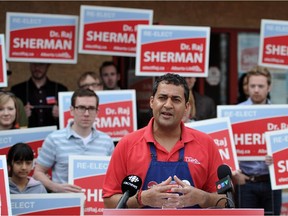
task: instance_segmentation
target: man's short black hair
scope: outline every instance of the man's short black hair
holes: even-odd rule
[[[153,95],[154,97],[158,89],[158,87],[160,82],[163,82],[167,84],[172,84],[178,86],[183,86],[184,90],[184,91],[185,102],[187,103],[189,99],[189,89],[186,81],[185,78],[180,76],[181,75],[171,73],[167,73],[157,78],[153,85]]]

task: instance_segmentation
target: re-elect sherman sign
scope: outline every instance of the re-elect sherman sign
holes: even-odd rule
[[[151,10],[138,9],[92,6],[82,5],[80,13],[80,24],[79,47],[79,53],[121,56],[127,56],[136,57],[137,25],[141,24],[149,25],[152,24],[153,11]]]
[[[259,64],[268,67],[272,67],[286,69],[288,68],[288,21],[274,20],[270,20],[262,19],[261,22],[260,44],[259,59]]]
[[[208,77],[208,71],[209,50],[210,36],[210,27],[171,26],[155,26],[139,25],[138,28],[136,62],[136,76],[159,76],[165,73],[176,73],[184,76],[199,77]]]
[[[273,190],[282,189],[287,189],[288,187],[288,162],[287,158],[288,148],[288,129],[284,130],[282,130],[266,132],[265,134],[266,138],[268,155],[271,155],[273,158],[273,163],[269,168],[271,181],[271,185]]]
[[[103,215],[104,203],[102,197],[102,190],[104,181],[106,174],[107,169],[110,161],[110,156],[93,156],[73,155],[69,155],[69,183],[76,185],[82,188],[82,190],[85,194],[86,198],[84,213],[86,215]]]
[[[22,13],[14,13],[8,12],[6,16],[6,39],[7,57],[10,61],[33,62],[67,63],[77,63],[77,40],[78,16],[44,14]]]
[[[288,105],[225,105],[217,106],[217,117],[229,117],[232,127],[234,141],[236,148],[237,156],[239,160],[248,160],[252,161],[257,160],[264,160],[267,153],[266,143],[265,136],[265,132],[269,131],[273,131],[288,128]]]

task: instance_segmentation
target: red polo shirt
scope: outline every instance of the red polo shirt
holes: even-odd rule
[[[138,175],[144,183],[151,160],[151,155],[149,145],[149,143],[153,143],[156,147],[158,161],[177,161],[179,157],[179,149],[185,146],[185,150],[184,159],[187,163],[196,188],[198,188],[208,192],[216,192],[215,182],[218,181],[217,172],[217,168],[223,163],[217,148],[212,138],[208,135],[193,129],[185,127],[183,123],[181,125],[182,131],[181,135],[182,139],[178,141],[171,151],[170,153],[158,143],[153,136],[152,129],[154,118],[152,118],[146,127],[129,134],[122,138],[118,143],[112,155],[106,175],[103,187],[103,197],[109,197],[115,194],[122,193],[121,187],[122,181],[127,175]]]

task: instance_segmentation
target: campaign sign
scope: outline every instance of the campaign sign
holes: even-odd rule
[[[84,192],[86,196],[86,200],[84,212],[85,215],[103,215],[104,203],[102,197],[102,192],[103,184],[106,173],[111,157],[107,156],[90,156],[70,155],[69,158],[69,165],[68,180],[70,184],[73,184],[81,187]]]
[[[15,215],[84,215],[84,209],[85,195],[82,193],[49,193],[45,194],[41,193],[39,194],[12,194],[11,197],[12,214]]]
[[[8,12],[6,15],[6,41],[7,57],[10,61],[33,62],[65,63],[77,63],[77,40],[78,16],[44,14],[22,13],[16,13]]]
[[[0,34],[0,87],[6,87],[8,86],[7,79],[7,70],[6,65],[5,48],[5,44],[4,35],[2,34]]]
[[[267,132],[265,133],[267,149],[268,155],[271,155],[273,158],[273,163],[269,168],[270,175],[271,181],[271,185],[273,190],[282,189],[287,189],[288,187],[288,162],[287,158],[288,148],[288,129],[284,129],[286,130],[282,130]]]
[[[270,20],[262,19],[261,22],[260,43],[259,60],[259,64],[268,67],[287,69],[288,65],[288,21]]]
[[[97,95],[99,96],[99,110],[97,116],[95,120],[95,127],[99,130],[108,134],[114,141],[118,141],[125,135],[136,130],[137,128],[136,105],[136,101],[135,90],[109,90],[105,91],[97,91]],[[59,120],[60,128],[66,127],[69,120],[74,118],[70,114],[71,98],[74,92],[59,92],[58,100],[59,102]]]
[[[39,150],[41,149],[43,141],[48,135],[49,134],[57,129],[57,127],[55,126],[45,126],[47,127],[42,127],[30,128],[20,129],[6,130],[0,131],[0,155],[7,155],[8,152],[11,146],[15,144],[20,142],[28,144],[33,150],[34,152],[34,158],[38,157]]]
[[[230,122],[230,119],[226,117],[227,118],[217,118],[205,120],[186,123],[184,124],[188,127],[205,133],[211,136],[218,148],[221,157],[224,163],[228,165],[232,171],[235,171],[239,169],[238,158],[237,160],[236,150],[233,138],[232,130]]]
[[[259,39],[260,37],[258,33],[238,33],[237,41],[238,41],[237,49],[238,63],[238,75],[240,72],[240,74],[244,73],[248,71],[253,67],[258,64],[259,54]]]
[[[177,26],[156,26],[138,25],[136,60],[136,76],[159,76],[165,73],[176,73],[183,76],[204,77],[208,77],[209,45],[210,47],[210,27],[199,27]]]
[[[117,56],[128,56],[135,57],[136,55],[137,27],[139,24],[150,25],[152,24],[153,14],[152,10],[137,9],[91,6],[81,5],[80,20],[79,53],[90,54],[110,55]]]
[[[7,168],[6,156],[4,155],[0,155],[0,195],[0,215],[12,215],[11,212],[10,193],[9,188],[9,184]]]
[[[231,124],[233,133],[234,143],[235,143],[238,160],[247,161],[264,160],[267,153],[266,143],[265,136],[265,132],[278,130],[288,128],[288,105],[217,105],[217,117],[229,117]]]

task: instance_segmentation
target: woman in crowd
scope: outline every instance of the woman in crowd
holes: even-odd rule
[[[4,130],[15,129],[19,128],[19,127],[17,119],[18,118],[16,100],[15,96],[12,93],[8,92],[0,92],[0,130]]]

